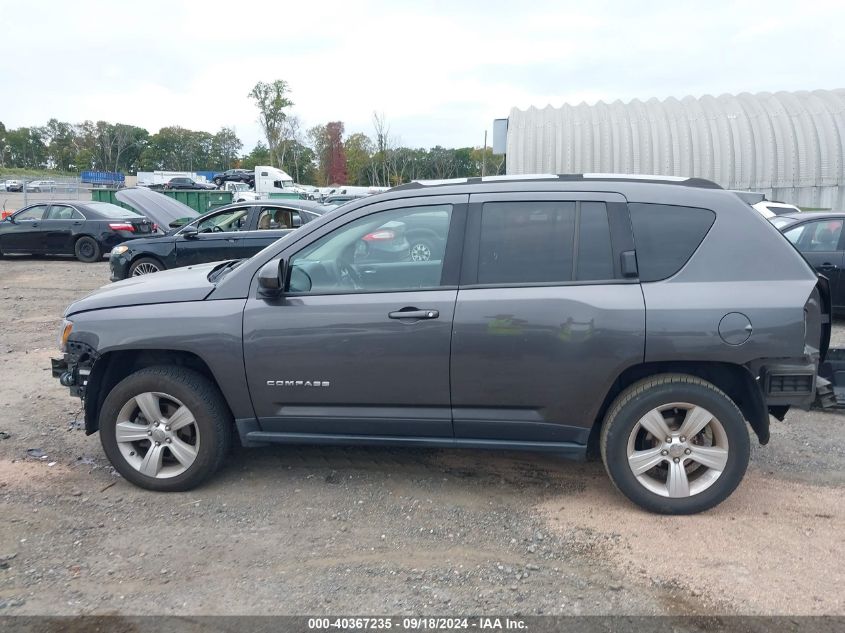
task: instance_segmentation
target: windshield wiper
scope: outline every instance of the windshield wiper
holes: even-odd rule
[[[213,283],[216,283],[232,270],[238,267],[245,260],[240,259],[238,260],[232,260],[217,267],[210,272],[208,276],[208,280]]]

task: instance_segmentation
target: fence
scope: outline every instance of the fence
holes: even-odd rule
[[[81,182],[79,177],[62,177],[38,178],[9,174],[0,179],[0,208],[8,210],[16,210],[34,202],[57,200],[71,200],[90,199],[90,185]]]

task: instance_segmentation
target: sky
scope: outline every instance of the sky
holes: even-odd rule
[[[414,147],[481,145],[495,118],[506,118],[511,108],[694,95],[845,87],[845,1],[766,2],[709,0],[705,2],[592,1],[360,1],[313,0],[309,2],[261,1],[88,1],[0,0],[0,120],[8,127],[44,125],[50,117],[75,123],[88,119],[141,125],[151,132],[172,124],[213,133],[223,126],[235,128],[247,151],[262,137],[255,107],[246,95],[257,81],[287,80],[291,89],[292,109],[306,127],[335,120],[344,121],[346,133],[373,133],[373,112],[385,114],[395,142]]]

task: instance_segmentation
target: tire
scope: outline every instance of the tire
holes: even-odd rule
[[[430,261],[436,257],[435,247],[429,238],[416,238],[410,240],[409,257],[412,261]]]
[[[143,257],[134,261],[130,266],[128,272],[128,277],[140,276],[166,270],[166,268],[158,259],[147,257]],[[151,269],[155,267],[155,271]]]
[[[139,487],[154,491],[173,492],[189,490],[207,480],[220,466],[231,446],[234,426],[232,416],[216,385],[195,370],[174,366],[154,366],[137,371],[119,382],[106,397],[99,416],[101,442],[105,453],[116,470],[126,479]],[[140,404],[155,416],[156,410],[161,416],[158,423],[147,424]],[[172,428],[167,423],[178,418],[179,429]],[[178,411],[188,411],[183,415],[173,415]]]
[[[216,179],[213,179],[214,184],[219,188],[223,186],[223,180],[219,178],[214,178]]]
[[[85,263],[91,263],[99,261],[102,257],[102,252],[99,243],[93,238],[89,236],[83,236],[77,239],[74,248],[75,255],[78,260]]]
[[[602,460],[613,483],[627,498],[644,509],[661,514],[694,514],[714,507],[730,496],[742,480],[748,465],[750,453],[749,433],[742,414],[736,405],[724,392],[705,380],[686,374],[662,374],[639,381],[623,391],[612,404],[604,420],[600,438]],[[687,431],[702,428],[691,437],[682,435],[687,422]],[[670,437],[658,438],[667,431]]]

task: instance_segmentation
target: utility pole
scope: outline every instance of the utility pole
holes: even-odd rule
[[[487,131],[485,128],[484,135],[484,144],[483,148],[482,161],[481,175],[483,178],[486,174],[486,160],[487,138]]]

